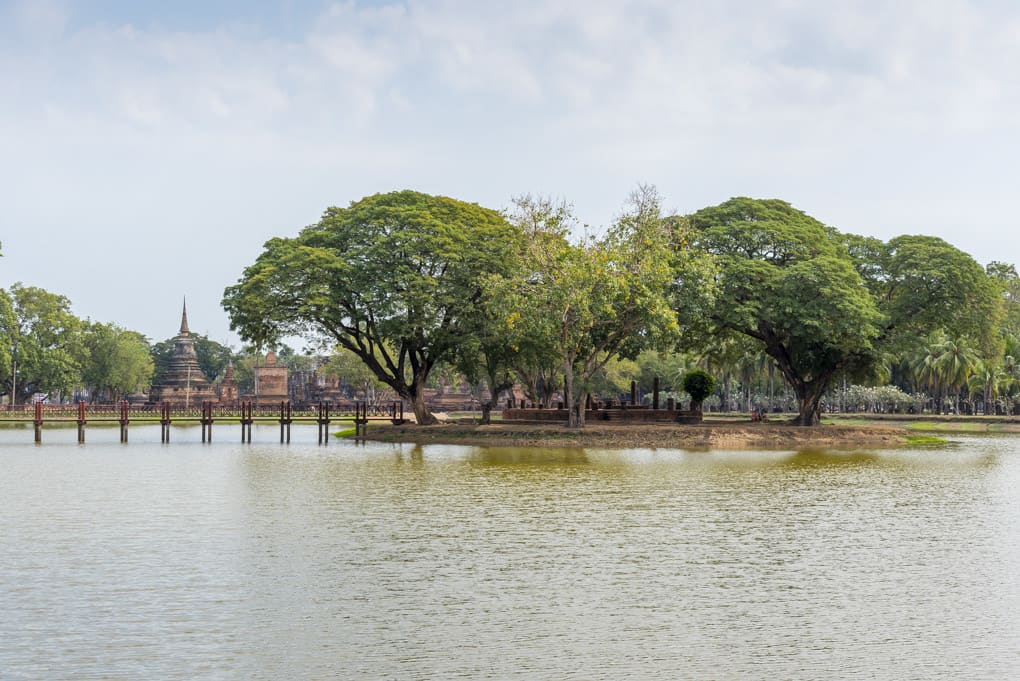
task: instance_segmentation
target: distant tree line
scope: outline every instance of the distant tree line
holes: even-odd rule
[[[626,395],[632,379],[647,393],[658,376],[662,391],[687,404],[681,378],[695,368],[705,370],[717,379],[703,407],[717,410],[793,409],[797,424],[816,424],[823,410],[935,410],[953,412],[1007,413],[1020,408],[1020,280],[1014,265],[995,261],[982,268],[970,255],[932,236],[901,236],[887,241],[839,232],[782,201],[736,198],[685,216],[666,211],[655,187],[641,186],[629,197],[616,220],[602,229],[578,224],[569,203],[533,196],[516,197],[508,209],[497,211],[445,197],[406,191],[374,195],[325,212],[321,220],[293,237],[274,238],[222,298],[233,327],[249,345],[239,351],[195,335],[200,367],[211,380],[219,379],[231,362],[242,391],[251,391],[255,359],[273,347],[289,368],[337,374],[359,396],[394,394],[410,402],[420,424],[434,421],[425,400],[426,388],[463,383],[481,399],[485,416],[504,392],[517,385],[531,402],[551,407],[554,396],[568,405],[571,425],[584,424],[586,395]],[[117,400],[160,381],[173,350],[172,339],[152,343],[138,332],[73,316],[67,297],[17,283],[0,293],[0,394],[21,404],[35,396],[65,399],[81,390],[93,400]],[[325,349],[325,358],[304,357],[280,344],[295,335]]]
[[[901,236],[888,241],[842,233],[781,201],[738,198],[683,216],[665,211],[654,187],[639,187],[615,221],[600,231],[578,225],[569,204],[525,195],[502,213],[449,198],[406,191],[369,196],[344,208],[328,207],[321,220],[294,237],[270,239],[261,255],[225,293],[223,303],[238,334],[256,345],[270,344],[286,334],[316,338],[357,358],[378,381],[412,403],[419,423],[434,422],[422,394],[433,372],[453,369],[470,384],[489,388],[487,411],[501,392],[518,383],[533,401],[547,404],[555,392],[568,404],[570,425],[583,426],[585,396],[620,383],[620,377],[679,376],[681,368],[701,367],[719,376],[715,389],[723,408],[752,403],[752,386],[767,383],[770,402],[781,392],[793,395],[799,425],[815,424],[837,388],[889,384],[913,395],[922,391],[955,408],[979,394],[983,404],[1015,394],[1019,282],[1014,266],[995,262],[984,269],[965,252],[933,236]]]
[[[315,337],[356,357],[375,378],[412,403],[419,423],[433,421],[422,395],[433,371],[455,370],[467,383],[490,389],[490,409],[502,391],[518,383],[532,402],[547,405],[555,393],[568,404],[571,425],[583,425],[585,396],[654,374],[665,377],[671,390],[683,371],[700,366],[719,376],[713,397],[721,408],[744,408],[764,401],[763,384],[770,403],[793,396],[799,424],[810,425],[843,394],[846,409],[848,385],[891,385],[907,395],[926,395],[939,409],[976,403],[1001,407],[1017,393],[1018,279],[1014,266],[995,262],[983,268],[964,252],[939,239],[910,234],[886,242],[838,231],[782,201],[739,198],[685,216],[666,212],[654,187],[635,190],[614,222],[601,230],[577,224],[568,203],[523,196],[502,212],[447,198],[408,192],[374,195],[342,208],[327,208],[320,221],[291,238],[273,239],[222,300],[236,330],[251,343],[262,346],[290,333]]]
[[[71,302],[67,297],[37,288],[16,283],[7,289],[0,289],[0,403],[25,404],[35,398],[53,401],[66,401],[82,396],[93,402],[112,402],[141,395],[165,376],[174,348],[173,337],[153,344],[142,334],[113,324],[80,319],[71,312]],[[221,380],[229,363],[234,365],[235,377],[242,392],[252,392],[254,387],[254,367],[257,361],[253,347],[237,352],[200,334],[193,334],[199,367],[210,380]],[[276,348],[280,363],[293,370],[312,368],[311,359],[298,354],[285,344]]]

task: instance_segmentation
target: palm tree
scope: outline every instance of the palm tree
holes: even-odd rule
[[[975,349],[968,345],[967,339],[961,337],[956,339],[946,339],[941,346],[941,352],[936,361],[935,369],[939,374],[943,386],[953,391],[954,401],[954,411],[959,412],[959,403],[961,392],[967,387],[967,381],[979,363],[980,359]]]
[[[1009,407],[1016,403],[1018,394],[1020,394],[1020,363],[1013,354],[1007,354],[1004,358],[1002,367],[1003,375],[1002,385],[1000,394],[1009,398]]]
[[[931,334],[915,356],[912,364],[913,374],[918,386],[934,398],[937,410],[941,411],[944,389],[943,377],[940,365],[940,359],[944,351],[944,346],[948,339],[943,331],[937,330]]]
[[[980,361],[968,380],[968,389],[973,394],[982,394],[985,415],[989,414],[989,408],[998,397],[1008,377],[1003,367]]]

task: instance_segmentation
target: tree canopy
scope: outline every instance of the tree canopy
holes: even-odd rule
[[[676,223],[663,213],[660,196],[653,187],[642,187],[633,194],[627,208],[602,238],[569,243],[562,228],[563,215],[555,211],[547,215],[548,226],[536,230],[543,235],[541,252],[530,253],[521,270],[509,278],[491,280],[490,300],[506,324],[506,331],[519,347],[529,343],[538,346],[537,356],[556,357],[564,379],[564,395],[569,411],[568,423],[572,426],[583,426],[585,396],[592,386],[592,379],[614,357],[632,358],[645,348],[667,347],[675,343],[679,330],[670,295],[680,263]]]
[[[81,377],[93,401],[114,401],[125,397],[129,394],[146,388],[150,385],[153,373],[153,362],[148,342],[141,334],[123,329],[113,324],[87,323],[83,330],[83,347],[85,352]]]
[[[452,360],[466,322],[478,312],[481,275],[502,271],[518,247],[519,232],[497,212],[454,199],[408,191],[369,196],[344,208],[328,208],[319,223],[305,228],[297,237],[270,239],[255,263],[246,269],[238,283],[226,289],[222,302],[231,319],[231,327],[245,339],[260,345],[272,343],[282,335],[310,333],[329,339],[358,356],[380,380],[412,404],[419,424],[435,421],[425,405],[423,390],[430,370],[439,361]]]
[[[720,291],[717,304],[708,312],[717,332],[734,331],[759,341],[797,395],[800,403],[799,423],[807,425],[818,421],[821,398],[837,371],[857,371],[873,362],[880,314],[845,248],[833,240],[832,233],[821,223],[783,201],[734,198],[714,208],[706,208],[690,216],[695,244],[718,258]]]
[[[883,353],[902,352],[917,345],[919,339],[939,328],[954,337],[970,336],[985,353],[994,354],[1001,345],[998,328],[1002,307],[1002,290],[971,257],[936,236],[899,236],[885,243],[878,239],[841,234],[782,201],[735,198],[713,208],[706,208],[690,216],[698,245],[719,258],[721,292],[719,303],[709,316],[717,331],[732,330],[759,341],[797,395],[800,405],[799,423],[807,425],[818,421],[821,398],[835,375],[863,376],[875,370]]]
[[[66,297],[17,283],[0,297],[0,321],[3,325],[5,363],[0,368],[5,393],[13,395],[16,402],[23,402],[36,393],[48,394],[57,391],[66,391],[74,387],[80,375],[82,352],[80,331],[83,322],[70,312],[70,302]]]

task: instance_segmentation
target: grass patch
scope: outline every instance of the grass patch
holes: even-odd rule
[[[346,438],[353,437],[356,433],[356,428],[349,428],[334,433],[333,436],[339,438]]]
[[[912,431],[919,432],[947,432],[970,433],[984,433],[989,432],[989,424],[983,423],[962,421],[954,422],[919,421],[908,424],[907,428]]]
[[[821,425],[840,425],[849,426],[868,427],[877,425],[875,420],[861,417],[830,417],[821,419]]]
[[[912,447],[938,447],[950,444],[950,441],[943,438],[932,435],[908,435],[905,444]]]

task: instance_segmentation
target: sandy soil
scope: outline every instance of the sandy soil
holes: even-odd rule
[[[620,448],[763,448],[796,449],[812,447],[857,447],[898,445],[904,443],[907,435],[903,427],[891,424],[887,426],[827,425],[805,428],[778,423],[728,422],[715,421],[699,425],[650,424],[616,425],[589,424],[579,431],[561,425],[545,424],[496,423],[484,426],[466,423],[449,423],[426,427],[409,424],[397,426],[372,423],[368,427],[367,439],[380,441],[500,446],[538,446]]]

